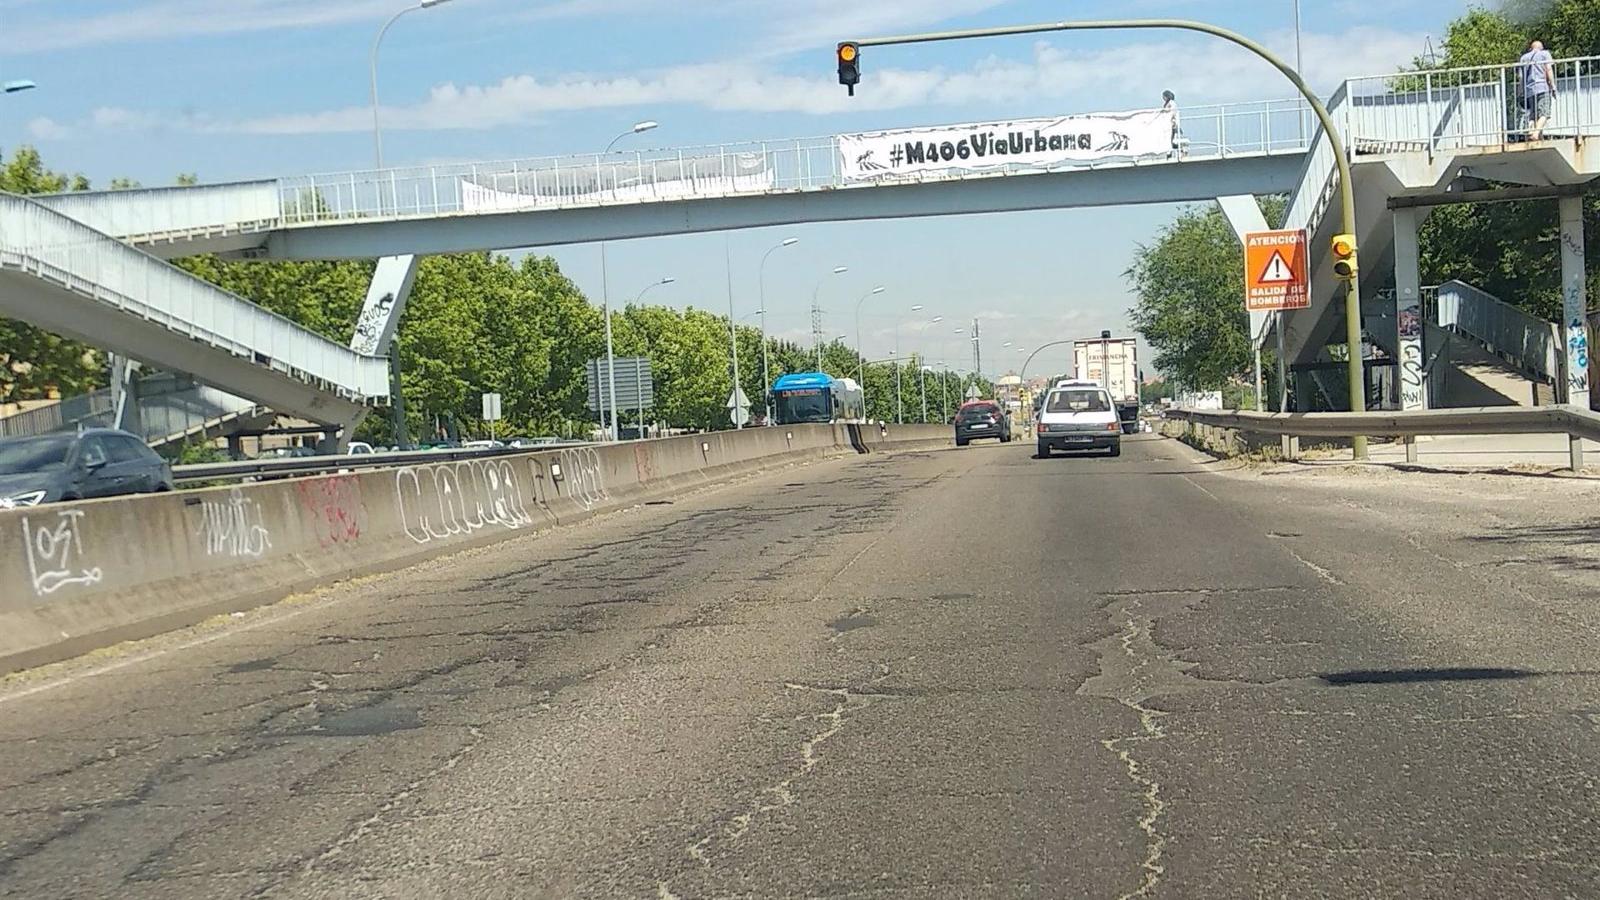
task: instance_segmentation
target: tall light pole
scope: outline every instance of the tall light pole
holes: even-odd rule
[[[864,301],[871,296],[883,293],[886,289],[882,286],[876,286],[859,298],[855,308],[856,351],[858,355],[858,377],[865,396],[864,359],[864,346],[862,342],[861,315],[861,309]]]
[[[926,385],[927,361],[924,355],[919,355],[919,373],[921,385],[920,391],[921,395],[922,417],[921,422],[928,425],[928,414]],[[944,321],[944,316],[935,316],[927,324],[936,326]]]
[[[615,402],[615,383],[613,337],[609,300],[608,281],[607,242],[601,241],[600,246],[602,277],[602,298],[605,323],[607,393],[611,410],[611,423],[607,432],[613,441],[618,439],[618,432]],[[658,127],[658,123],[654,121],[642,121],[616,136],[608,144],[605,152],[609,154],[618,141],[627,136],[645,132]],[[605,417],[606,402],[601,403],[601,423],[603,428],[607,427]],[[596,191],[601,186],[597,182]]]
[[[422,0],[418,3],[400,10],[388,19],[378,31],[371,48],[369,60],[369,68],[374,131],[375,159],[377,168],[383,168],[383,162],[377,70],[377,65],[380,46],[383,39],[390,27],[406,14],[440,5],[450,0]]]
[[[1048,23],[939,32],[849,41],[855,48],[1063,31],[1129,29],[1168,29],[1200,32],[1229,41],[1253,53],[1273,66],[1291,82],[1314,112],[1330,146],[1337,169],[1341,211],[1341,232],[1353,236],[1357,233],[1356,210],[1349,158],[1341,135],[1326,107],[1295,69],[1257,42],[1236,32],[1203,22],[1175,19],[1131,19]],[[1347,359],[1346,364],[1351,413],[1365,412],[1365,379],[1361,340],[1362,325],[1358,272],[1344,283]],[[1367,459],[1367,438],[1355,435],[1352,439],[1353,457],[1358,461]],[[1352,236],[1351,253],[1356,250]]]
[[[814,290],[811,308],[813,337],[817,362],[817,370],[822,372],[822,344],[821,311],[818,299],[820,289],[827,276],[823,276],[818,282]],[[830,274],[837,275],[842,274],[848,271],[848,266],[836,266]]]
[[[725,270],[729,316],[730,343],[732,364],[731,373],[730,411],[732,423],[736,429],[743,427],[747,420],[747,413],[741,399],[741,392],[737,336],[737,319],[734,308],[731,271],[731,232],[725,232]]]
[[[941,380],[941,403],[944,416],[948,421],[950,413],[946,389],[950,368],[948,362],[948,350],[949,336],[941,344],[941,362],[945,368],[945,372]],[[968,332],[963,328],[955,328],[952,334],[965,336]]]
[[[675,277],[668,276],[661,279],[648,285],[640,291],[636,298],[635,305],[641,305],[643,297],[651,290],[655,288],[675,283]]]
[[[644,439],[646,434],[645,430],[642,388],[638,383],[640,379],[638,367],[635,368],[636,390],[636,400],[639,404],[638,412],[638,433],[639,439]],[[636,297],[635,306],[642,305],[643,298],[649,291],[655,288],[675,283],[675,277],[667,276],[644,287]],[[618,417],[618,411],[613,407],[612,416],[614,423]],[[613,399],[615,395],[614,380],[610,383]]]
[[[1295,43],[1295,63],[1294,68],[1296,73],[1303,73],[1302,54],[1301,5],[1300,0],[1293,0]],[[1303,115],[1297,107],[1297,126],[1300,139],[1303,144],[1305,138],[1305,121]]]
[[[788,237],[767,250],[763,256],[758,271],[758,286],[761,314],[762,369],[764,404],[766,414],[765,421],[772,425],[773,411],[771,399],[771,382],[768,360],[768,345],[766,325],[766,313],[767,305],[764,292],[764,271],[767,260],[773,252],[779,249],[792,246],[799,242],[798,237]]]
[[[895,395],[896,417],[897,424],[903,424],[902,383],[902,366],[900,360],[900,346],[898,337],[899,333],[900,317],[896,315],[894,332],[895,376]],[[918,304],[910,307],[910,312],[918,312],[924,309],[923,305]]]

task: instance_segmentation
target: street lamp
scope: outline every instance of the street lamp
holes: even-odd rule
[[[605,326],[607,373],[607,390],[611,404],[611,422],[608,433],[613,441],[618,439],[617,419],[615,404],[615,382],[612,326],[609,305],[607,249],[608,243],[602,240],[600,247],[602,278],[602,296]],[[608,145],[605,152],[609,153],[618,140],[633,134],[641,133],[658,127],[658,123],[651,121],[642,121],[615,137]],[[606,404],[602,403],[601,416],[602,427],[606,427],[604,409]],[[433,2],[446,2],[446,0],[433,0]],[[595,189],[599,189],[598,182]]]
[[[897,315],[895,320],[894,333],[895,344],[894,351],[896,359],[895,366],[895,395],[896,417],[897,424],[903,424],[902,387],[902,368],[899,361],[900,349],[898,336],[899,332],[900,319]],[[910,312],[918,312],[924,309],[923,305],[918,304],[910,307]]]
[[[616,143],[622,139],[629,136],[646,132],[660,127],[657,121],[645,120],[637,123],[628,130],[621,133],[611,140],[608,144],[605,153],[609,154],[614,148]],[[435,0],[435,2],[445,2],[445,0]]]
[[[769,256],[777,250],[795,245],[800,241],[797,237],[788,237],[767,250],[763,256],[758,271],[758,289],[762,316],[760,325],[761,331],[763,388],[767,423],[771,424],[773,417],[773,409],[771,399],[771,382],[768,358],[768,345],[766,323],[766,303],[764,289],[764,270]]]
[[[36,83],[30,80],[24,79],[7,81],[0,86],[0,90],[7,94],[12,94],[34,89],[37,87]]]
[[[871,296],[883,293],[886,289],[882,286],[876,286],[859,298],[855,309],[856,339],[856,351],[858,355],[858,378],[865,394],[864,363],[864,346],[862,341],[861,318],[861,307],[865,300]]]
[[[371,88],[371,99],[373,115],[376,168],[383,168],[382,144],[380,122],[380,110],[378,92],[377,64],[380,45],[389,28],[402,17],[408,13],[440,5],[450,0],[421,0],[417,4],[402,9],[389,18],[379,30],[372,45],[369,60],[369,69]]]
[[[648,285],[640,291],[636,298],[635,305],[641,305],[643,297],[651,290],[655,288],[675,283],[676,279],[669,276],[661,279]]]
[[[1337,169],[1342,234],[1357,234],[1356,209],[1350,162],[1343,139],[1325,105],[1306,83],[1299,72],[1259,43],[1236,32],[1203,22],[1174,19],[1144,19],[1137,20],[1067,21],[1027,25],[973,29],[855,40],[846,43],[855,48],[1061,31],[1129,29],[1172,29],[1199,32],[1223,39],[1242,47],[1269,63],[1290,81],[1315,114],[1329,145]],[[1359,276],[1344,281],[1346,367],[1351,413],[1365,412],[1365,380],[1362,351],[1362,327]],[[1365,460],[1368,456],[1366,435],[1352,436],[1353,459]]]
[[[823,276],[818,282],[814,290],[811,310],[813,334],[817,361],[817,371],[822,371],[821,322],[821,310],[818,304],[818,297],[821,287],[827,276]],[[848,272],[848,266],[836,266],[830,274],[837,275]]]

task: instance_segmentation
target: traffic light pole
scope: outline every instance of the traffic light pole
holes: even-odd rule
[[[1238,33],[1206,23],[1179,19],[1134,19],[1130,20],[1097,20],[958,30],[852,40],[839,44],[853,48],[921,43],[1078,30],[1173,29],[1199,32],[1224,39],[1245,48],[1272,65],[1288,78],[1312,108],[1332,148],[1338,172],[1343,234],[1356,235],[1355,206],[1349,162],[1342,139],[1326,108],[1293,67],[1256,42]],[[1347,364],[1351,412],[1365,412],[1365,382],[1361,349],[1361,331],[1359,277],[1358,273],[1346,283],[1345,295]],[[1367,456],[1367,441],[1363,435],[1352,439],[1354,458],[1363,461]],[[848,61],[850,71],[859,80],[859,54],[853,50]]]

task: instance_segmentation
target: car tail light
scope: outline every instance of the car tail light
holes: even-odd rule
[[[1120,430],[1120,423],[1116,422],[1106,424],[1106,430],[1114,432]]]

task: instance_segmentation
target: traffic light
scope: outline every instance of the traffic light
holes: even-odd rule
[[[1355,236],[1351,234],[1338,234],[1332,238],[1331,247],[1334,258],[1333,269],[1336,278],[1346,281],[1354,281],[1357,277],[1358,269],[1356,253],[1357,249]]]
[[[854,86],[860,82],[859,55],[859,45],[853,42],[840,42],[837,47],[837,56],[839,83],[846,86],[850,95],[854,96]]]

